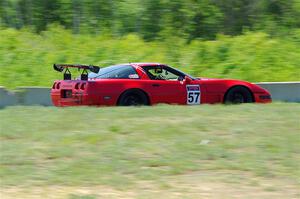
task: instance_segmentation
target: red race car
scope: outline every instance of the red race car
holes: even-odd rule
[[[219,103],[267,103],[272,101],[270,93],[266,90],[254,84],[240,80],[222,79],[196,78],[181,71],[166,65],[157,63],[131,63],[109,66],[101,69],[97,66],[62,64],[54,64],[54,69],[60,72],[64,72],[64,80],[58,80],[54,82],[51,91],[51,95],[52,101],[55,106],[66,106],[91,105],[100,106],[104,105],[109,106],[119,105],[123,106],[140,105],[151,105],[161,103],[171,104],[190,105],[210,104]],[[82,71],[79,78],[72,80],[69,68],[75,68]]]

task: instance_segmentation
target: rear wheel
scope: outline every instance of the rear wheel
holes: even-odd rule
[[[225,104],[235,104],[246,103],[250,103],[254,102],[252,95],[252,93],[246,88],[242,86],[237,86],[232,88],[231,88],[226,95],[224,100]]]
[[[145,93],[139,90],[135,89],[133,90],[131,90],[127,91],[121,95],[120,100],[119,98],[118,105],[121,106],[134,106],[149,105],[149,101]]]

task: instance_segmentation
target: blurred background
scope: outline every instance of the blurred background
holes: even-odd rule
[[[300,80],[300,0],[132,0],[13,0],[0,0],[0,84],[9,88],[14,88],[18,86],[51,86],[53,80],[62,77],[52,70],[52,63],[74,63],[91,64],[103,66],[126,62],[161,62],[181,69],[195,76],[225,77],[236,78],[251,81],[287,81]]]
[[[300,138],[299,103],[275,103],[265,105],[249,104],[237,106],[205,105],[196,107],[159,105],[152,107],[93,108],[89,107],[58,108],[39,106],[8,106],[0,109],[0,199],[60,198],[68,199],[131,198],[300,198]],[[300,81],[300,0],[22,0],[0,0],[0,85],[12,90],[20,86],[42,86],[51,87],[54,80],[63,78],[61,74],[53,70],[53,63],[75,63],[105,66],[129,62],[161,62],[178,68],[194,76],[202,77],[233,78],[257,82]],[[24,91],[15,98],[26,104]],[[13,95],[5,92],[10,103]],[[297,90],[282,89],[297,94]]]

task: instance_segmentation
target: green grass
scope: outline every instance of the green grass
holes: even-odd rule
[[[118,38],[115,38],[110,35],[74,35],[69,31],[59,27],[51,26],[48,30],[38,34],[33,33],[26,29],[20,30],[0,28],[0,75],[0,86],[4,86],[10,89],[13,89],[19,86],[46,86],[50,87],[55,79],[61,79],[63,75],[53,70],[53,63],[76,63],[100,65],[104,67],[113,64],[133,62],[161,62],[178,68],[189,74],[200,77],[223,78],[231,78],[240,79],[253,82],[272,81],[300,81],[300,29],[293,30],[286,38],[273,38],[268,34],[261,32],[246,32],[243,35],[232,37],[220,35],[215,40],[211,41],[195,40],[190,43],[181,38],[171,37],[163,41],[157,41],[147,42],[136,35],[132,34]]]
[[[246,183],[254,186],[259,183],[258,178],[268,180],[279,179],[300,187],[300,126],[299,122],[300,104],[276,104],[258,105],[253,104],[234,106],[226,106],[222,105],[189,107],[189,106],[163,106],[128,108],[124,107],[106,108],[81,107],[75,108],[33,107],[10,107],[0,110],[1,127],[0,142],[0,173],[1,185],[10,187],[19,186],[49,186],[53,185],[76,186],[92,186],[103,185],[119,189],[133,189],[141,182],[149,182],[158,185],[158,189],[170,189],[169,179],[176,179],[182,176],[200,172],[211,176],[210,180],[225,183]],[[205,177],[193,180],[200,183]],[[265,187],[266,191],[275,189],[273,187]],[[77,198],[76,194],[71,197]]]

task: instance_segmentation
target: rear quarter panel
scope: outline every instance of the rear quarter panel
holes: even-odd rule
[[[95,100],[95,104],[100,105],[116,105],[118,100],[122,93],[129,89],[135,89],[137,88],[147,92],[143,83],[143,80],[139,79],[101,79],[99,80],[89,81],[89,85],[88,90],[89,96]],[[150,97],[148,92],[149,99],[151,99],[151,95]]]

